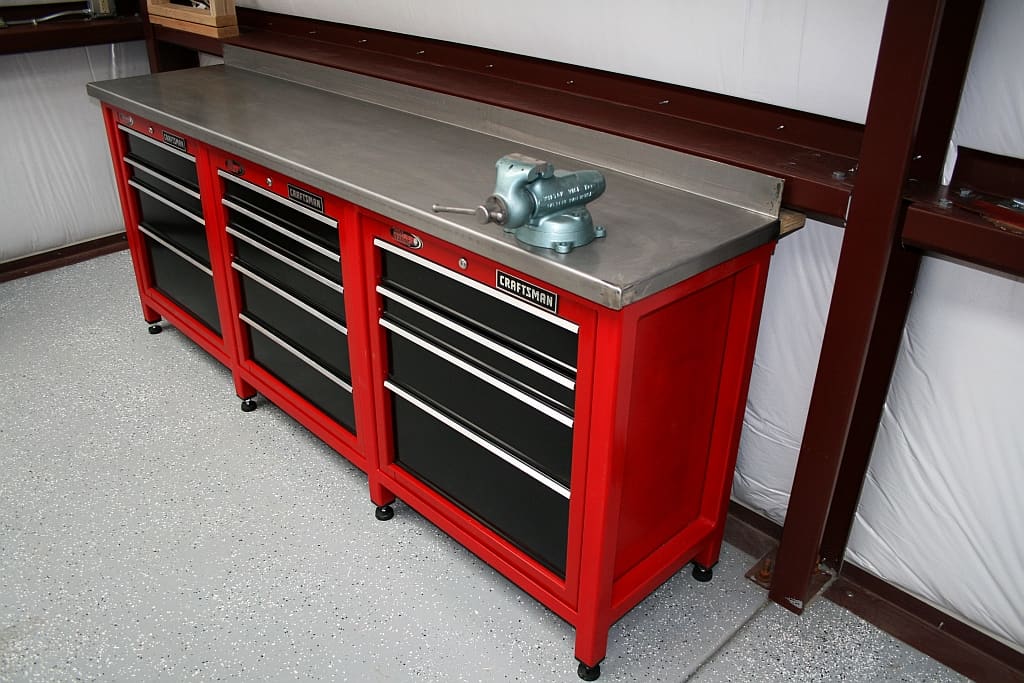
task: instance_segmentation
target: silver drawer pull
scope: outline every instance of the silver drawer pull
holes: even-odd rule
[[[168,185],[198,200],[200,199],[200,194],[194,190],[180,183],[166,175],[144,164],[125,156],[123,161],[137,170],[147,174]]]
[[[211,276],[213,275],[212,270],[183,251],[140,224],[138,228],[140,232],[144,233],[147,237],[160,244],[180,257],[196,268]]]
[[[304,302],[253,272],[237,262],[232,262],[232,268],[242,274],[281,297],[310,315],[343,334],[347,336],[347,330],[345,326],[332,319]]]
[[[118,128],[124,132],[153,145],[159,149],[169,152],[195,163],[195,157],[189,154],[171,146],[148,137],[134,130],[118,124]]]
[[[570,489],[542,472],[532,467],[461,425],[410,394],[389,380],[385,380],[384,384],[385,388],[451,429],[485,449],[505,462],[566,499],[570,499]]]
[[[416,335],[396,325],[385,319],[381,318],[378,323],[386,329],[485,382],[514,398],[571,429],[573,425],[573,418],[567,416],[532,397],[479,369],[465,362],[444,350],[420,338]]]
[[[336,220],[327,216],[316,212],[306,207],[287,200],[259,186],[239,178],[238,177],[226,172],[222,169],[218,169],[219,176],[244,188],[252,191],[274,201],[283,206],[296,211],[306,216],[331,227],[337,230],[338,224]]]
[[[435,312],[401,295],[382,286],[377,286],[376,291],[384,297],[411,309],[417,313],[479,344],[570,390],[575,390],[575,382],[568,378],[555,372],[543,365],[458,323]]]
[[[474,289],[489,296],[576,334],[578,334],[579,326],[570,321],[547,312],[504,293],[491,288],[463,275],[449,270],[424,258],[379,239],[375,237],[374,245],[448,278]]]
[[[132,187],[159,202],[165,205],[201,225],[205,227],[205,223],[204,219],[196,215],[154,191],[149,189],[132,179],[128,182]]]
[[[223,205],[246,216],[251,219],[279,233],[336,262],[340,262],[340,255],[325,248],[283,227],[276,224],[260,215],[245,208],[232,201],[225,196],[222,200]]]
[[[332,382],[348,392],[352,394],[353,390],[351,385],[345,382],[326,369],[324,368],[278,336],[271,332],[261,325],[255,322],[243,313],[239,313],[239,319],[251,328],[256,330],[286,351]]]
[[[283,264],[288,266],[323,285],[341,293],[345,292],[343,286],[306,267],[230,226],[225,231],[235,238],[259,250]]]

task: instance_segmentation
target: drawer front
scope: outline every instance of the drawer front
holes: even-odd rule
[[[339,278],[335,281],[299,262],[290,258],[273,247],[229,225],[227,232],[233,237],[234,253],[239,261],[259,274],[271,279],[291,294],[312,305],[317,309],[340,322],[345,321],[344,291]]]
[[[132,180],[157,193],[162,197],[167,199],[177,206],[200,218],[204,216],[200,196],[197,190],[177,181],[172,178],[126,156],[125,161],[131,173]]]
[[[164,294],[195,318],[219,335],[221,330],[212,274],[195,262],[191,262],[186,254],[175,251],[174,245],[162,243],[159,236],[147,234],[142,227],[147,254],[150,261],[154,287]]]
[[[307,208],[223,171],[217,171],[224,180],[225,205],[230,207],[240,207],[241,211],[269,220],[301,238],[324,249],[333,254],[338,254],[340,250],[337,222],[332,218]]]
[[[514,305],[505,298],[474,281],[435,265],[378,240],[383,258],[383,282],[386,287],[413,298],[449,317],[496,340],[559,371],[574,374],[577,361],[578,341],[575,324],[567,323],[564,327],[532,310],[530,304]]]
[[[288,348],[288,343],[254,320],[242,314],[240,318],[244,324],[249,337],[252,359],[287,386],[354,434],[356,433],[354,410],[351,386],[293,348]]]
[[[135,188],[139,203],[141,223],[151,231],[187,253],[206,266],[210,266],[209,247],[207,241],[205,225],[201,217],[190,213],[146,186],[133,180],[129,183]]]
[[[467,362],[424,333],[383,319],[379,322],[388,332],[390,359],[389,375],[395,384],[410,389],[443,407],[471,429],[563,484],[569,485],[573,434],[571,417],[523,392],[519,391],[497,374]]]
[[[123,126],[119,126],[126,134],[129,158],[145,164],[198,191],[198,179],[195,158],[191,155],[146,137]]]
[[[387,318],[399,322],[405,326],[419,330],[442,343],[444,348],[464,356],[472,362],[501,375],[503,380],[570,415],[574,413],[575,381],[571,374],[556,371],[456,321],[439,314],[414,300],[384,287],[378,287],[377,292],[383,296],[383,307]]]
[[[343,280],[339,251],[329,249],[306,238],[286,224],[264,216],[237,202],[224,198],[223,202],[228,211],[228,224],[230,229],[272,249],[285,258],[298,263],[331,281],[341,284]]]
[[[531,476],[457,429],[458,423],[447,419],[444,413],[423,399],[391,384],[395,455],[398,464],[455,502],[469,513],[561,576],[565,576],[569,505],[567,491],[560,492]]]
[[[351,377],[348,349],[347,331],[342,323],[325,315],[298,298],[291,295],[275,282],[260,275],[236,260],[232,265],[239,274],[246,315],[262,323],[277,335],[319,364],[344,379]]]

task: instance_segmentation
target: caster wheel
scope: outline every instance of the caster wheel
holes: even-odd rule
[[[392,519],[395,513],[390,504],[376,507],[375,516],[378,521],[386,521]]]
[[[242,400],[240,408],[244,412],[251,412],[255,410],[257,406],[257,401],[253,398],[247,398]]]
[[[577,674],[579,678],[585,681],[596,681],[600,676],[600,663],[591,667],[582,662],[580,662],[578,667]]]
[[[155,335],[160,333],[164,330],[161,325],[157,323],[149,324],[148,330],[149,334]]]
[[[692,575],[694,579],[700,582],[708,582],[712,580],[713,576],[713,568],[706,568],[694,562],[693,566]]]

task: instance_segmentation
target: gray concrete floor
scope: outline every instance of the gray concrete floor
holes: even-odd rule
[[[265,400],[254,414],[240,413],[228,372],[173,329],[152,337],[141,320],[129,257],[121,253],[0,285],[0,681],[106,680],[574,681],[573,629],[403,505],[390,523],[375,521],[364,475]],[[742,577],[755,559],[727,545],[712,583],[699,584],[682,571],[612,627],[602,681],[762,681],[766,680],[955,681],[963,678],[829,602],[816,601],[801,619],[767,602],[765,592]]]

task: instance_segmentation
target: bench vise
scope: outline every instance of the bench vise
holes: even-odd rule
[[[551,249],[563,254],[606,235],[605,228],[594,224],[586,205],[600,196],[605,191],[606,181],[602,174],[594,169],[571,172],[555,170],[551,163],[515,153],[501,157],[496,163],[496,180],[494,192],[475,208],[463,208],[433,205],[433,212],[447,212],[475,216],[481,224],[494,222],[526,244]]]

